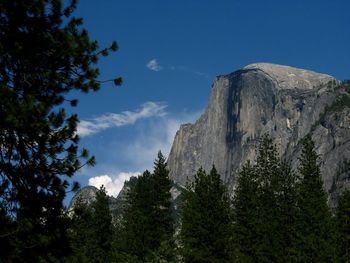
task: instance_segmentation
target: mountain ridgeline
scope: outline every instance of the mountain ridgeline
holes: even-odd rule
[[[264,63],[258,63],[249,65],[228,75],[218,76],[214,81],[208,107],[200,118],[193,124],[183,124],[176,134],[168,160],[168,164],[171,179],[181,185],[185,185],[188,180],[192,182],[197,171],[201,166],[208,172],[213,163],[232,194],[235,187],[237,175],[242,166],[249,160],[254,161],[259,140],[264,134],[268,134],[273,138],[280,155],[285,161],[290,162],[293,169],[297,167],[301,149],[301,141],[306,135],[310,135],[315,143],[316,150],[320,157],[322,177],[326,191],[330,194],[329,205],[334,206],[340,194],[350,186],[350,94],[348,83],[339,81],[331,76],[310,71],[286,66]]]

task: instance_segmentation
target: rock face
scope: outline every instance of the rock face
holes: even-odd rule
[[[208,106],[204,114],[193,124],[183,124],[176,134],[168,160],[171,178],[183,186],[187,180],[191,181],[199,167],[209,170],[214,163],[225,182],[233,189],[235,184],[235,178],[241,166],[248,160],[254,161],[256,148],[260,137],[267,132],[275,139],[280,155],[296,167],[301,148],[300,140],[309,133],[315,142],[317,151],[320,155],[322,174],[326,190],[331,191],[333,200],[346,187],[350,187],[350,104],[349,93],[336,79],[328,75],[291,67],[264,63],[249,65],[233,73],[217,77],[214,81]]]
[[[80,202],[89,205],[95,198],[96,194],[98,191],[98,189],[96,187],[92,186],[86,186],[82,188],[74,195],[68,207],[69,210],[71,210]]]
[[[111,212],[112,217],[112,221],[114,224],[118,223],[122,219],[123,213],[125,209],[128,204],[127,199],[128,194],[130,190],[135,184],[137,181],[137,177],[132,177],[127,181],[125,182],[123,188],[119,193],[117,197],[108,196],[109,208]],[[84,204],[89,205],[95,200],[96,194],[99,190],[95,187],[90,185],[82,188],[75,194],[70,203],[67,209],[68,213],[72,216],[74,209],[80,202]],[[184,198],[184,194],[186,191],[186,189],[174,183],[172,186],[170,191],[171,195],[171,200],[174,210],[174,218],[176,219],[176,223],[179,224],[180,215],[182,208]]]
[[[99,191],[98,188],[89,185],[82,188],[75,194],[70,203],[68,207],[69,214],[70,213],[72,213],[76,205],[80,202],[84,204],[89,205],[95,200],[96,194]],[[112,215],[113,221],[118,220],[118,216],[120,215],[124,205],[125,201],[125,193],[128,189],[128,184],[126,184],[123,189],[120,193],[118,197],[116,198],[112,196],[108,196],[109,207]]]

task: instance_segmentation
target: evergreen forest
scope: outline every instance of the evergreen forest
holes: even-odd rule
[[[235,178],[235,189],[227,189],[214,163],[210,172],[200,168],[182,191],[181,203],[174,204],[172,194],[175,183],[170,180],[166,157],[160,151],[156,157],[152,171],[145,171],[126,188],[126,201],[121,215],[111,214],[106,189],[102,186],[90,203],[79,202],[69,212],[63,204],[68,192],[76,192],[80,186],[74,182],[74,174],[83,167],[95,165],[95,159],[87,150],[80,147],[76,130],[80,118],[75,114],[67,114],[66,107],[77,107],[78,101],[67,97],[68,92],[94,92],[99,90],[105,82],[111,82],[118,86],[123,82],[119,76],[108,80],[100,80],[97,62],[111,52],[117,51],[118,45],[114,41],[107,47],[100,47],[98,42],[90,39],[88,32],[83,28],[82,19],[72,16],[78,2],[54,0],[1,0],[0,5],[0,262],[9,263],[34,262],[74,262],[78,263],[137,262],[161,263],[180,262],[193,263],[248,262],[331,262],[350,263],[350,191],[344,191],[340,197],[337,208],[332,211],[328,205],[328,193],[324,190],[319,163],[323,160],[317,155],[312,137],[306,136],[302,142],[302,149],[297,170],[293,170],[289,164],[279,157],[277,148],[269,134],[260,138],[256,154],[257,158],[246,163]]]

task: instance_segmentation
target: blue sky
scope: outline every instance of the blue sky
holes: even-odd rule
[[[97,158],[97,165],[92,168],[84,168],[75,177],[82,185],[91,184],[98,185],[104,182],[110,194],[116,195],[124,180],[129,177],[150,168],[158,150],[168,155],[174,134],[181,123],[192,122],[198,118],[205,108],[210,94],[211,84],[215,76],[230,73],[248,64],[258,62],[268,62],[304,68],[332,75],[341,80],[350,78],[350,0],[296,0],[292,1],[270,0],[226,0],[152,0],[144,1],[127,0],[123,1],[107,0],[100,1],[81,0],[75,14],[84,18],[84,27],[89,31],[91,38],[99,40],[101,46],[108,46],[114,39],[118,42],[120,49],[106,58],[102,58],[100,63],[101,79],[108,79],[118,76],[123,77],[123,85],[117,88],[107,83],[98,93],[69,95],[79,99],[78,107],[74,109],[79,115],[82,121],[78,130],[82,137],[81,145],[89,149]]]

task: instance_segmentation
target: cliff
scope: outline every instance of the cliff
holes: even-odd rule
[[[187,180],[191,181],[199,167],[209,170],[214,163],[223,180],[233,190],[235,185],[235,179],[240,168],[247,160],[254,160],[259,138],[266,132],[274,138],[281,157],[292,164],[296,169],[300,150],[300,140],[309,133],[315,142],[317,151],[320,156],[322,176],[326,190],[330,193],[332,204],[342,190],[350,185],[350,94],[345,85],[331,76],[310,71],[286,66],[263,63],[249,65],[237,71],[227,75],[219,76],[214,80],[208,106],[203,115],[193,124],[183,124],[176,134],[168,160],[171,179],[183,186]]]

